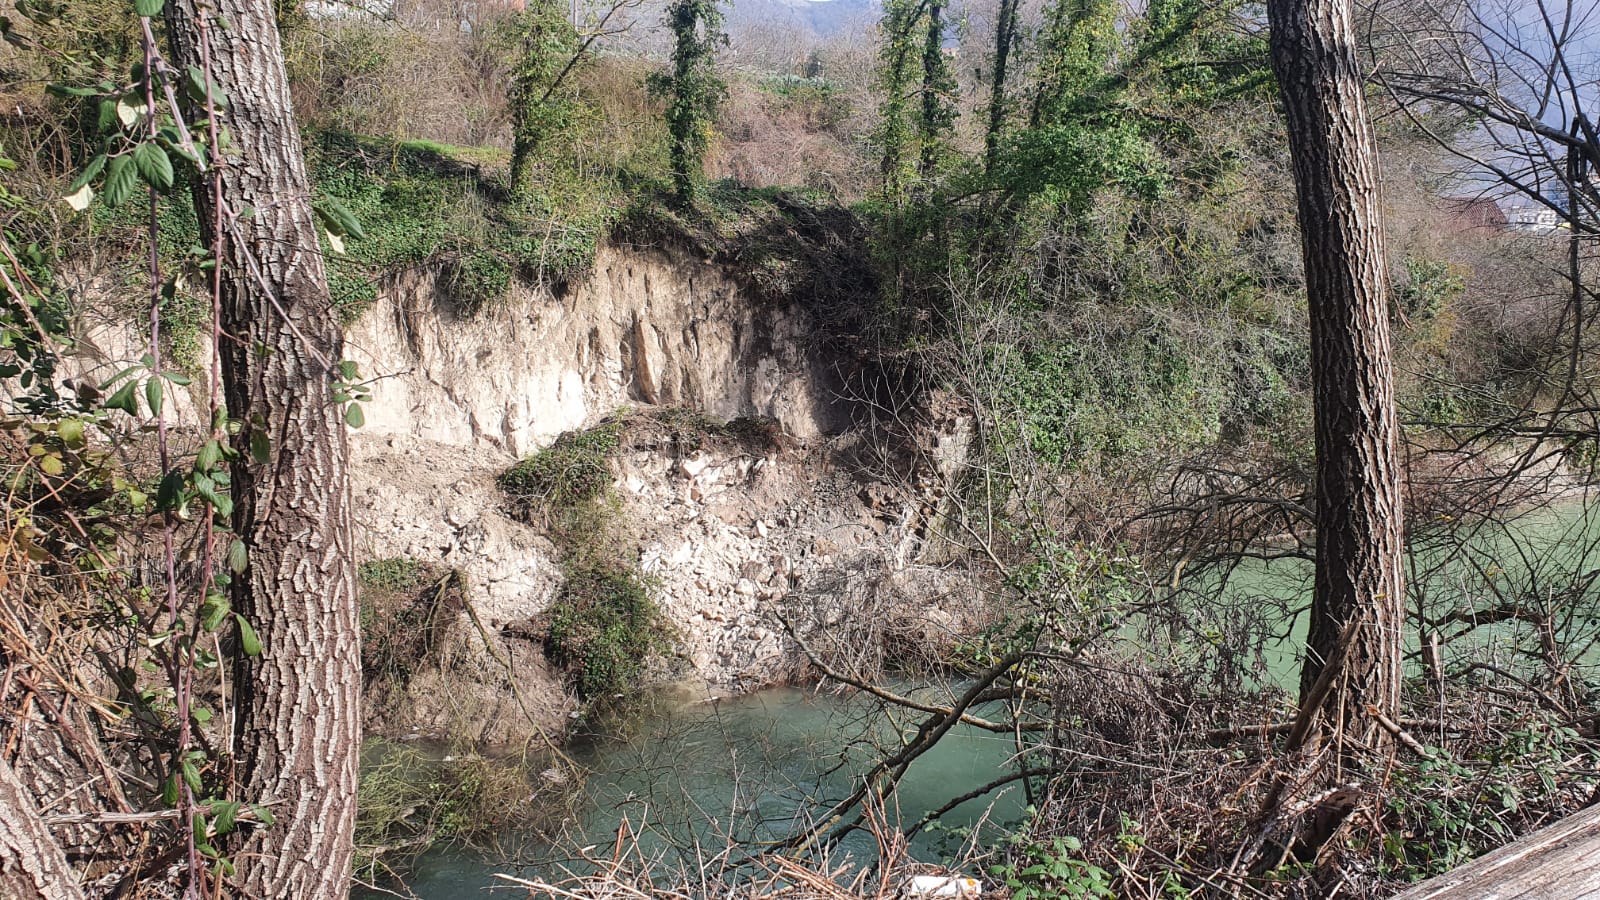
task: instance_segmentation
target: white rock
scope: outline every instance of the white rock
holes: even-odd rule
[[[913,877],[904,885],[904,895],[909,898],[977,898],[982,896],[982,885],[976,878],[952,875],[918,875]]]

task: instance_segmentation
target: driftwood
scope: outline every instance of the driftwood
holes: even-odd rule
[[[1398,895],[1391,900],[1585,900],[1600,897],[1600,806],[1594,806],[1561,820],[1452,871],[1419,884]]]

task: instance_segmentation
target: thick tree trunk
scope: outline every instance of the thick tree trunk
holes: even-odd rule
[[[1317,560],[1307,657],[1302,674],[1302,716],[1312,724],[1294,744],[1328,735],[1374,746],[1389,742],[1372,711],[1394,717],[1399,705],[1402,621],[1402,516],[1384,251],[1376,158],[1354,51],[1349,0],[1270,0],[1271,51],[1286,114],[1295,173],[1309,303],[1315,415]]]
[[[80,900],[83,896],[76,874],[68,864],[58,843],[39,818],[30,798],[5,758],[0,755],[0,897],[9,900]]]
[[[178,64],[203,68],[201,17],[206,16],[212,72],[231,104],[223,120],[232,132],[219,212],[227,238],[219,271],[222,290],[223,370],[229,414],[246,424],[234,441],[243,459],[233,467],[234,526],[249,550],[249,570],[234,582],[234,608],[253,624],[265,649],[259,658],[235,657],[237,796],[270,805],[277,823],[253,834],[239,858],[244,894],[253,898],[345,898],[351,865],[360,729],[360,664],[345,430],[332,382],[342,351],[342,332],[331,306],[298,129],[293,117],[271,0],[167,0],[167,20]],[[202,180],[195,197],[208,238],[218,206]],[[265,464],[252,461],[252,438],[270,450]]]

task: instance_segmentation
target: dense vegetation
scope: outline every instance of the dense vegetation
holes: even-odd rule
[[[422,4],[334,16],[285,3],[276,11],[333,316],[354,322],[388,285],[431,278],[468,320],[523,291],[559,294],[584,280],[607,241],[669,245],[719,263],[761,299],[801,302],[857,358],[862,395],[953,396],[977,424],[974,448],[926,541],[985,585],[989,621],[943,663],[1006,719],[983,723],[1016,742],[1017,758],[996,784],[1024,784],[1031,812],[1002,843],[972,850],[1014,897],[1374,896],[1452,867],[1588,803],[1596,787],[1593,543],[1589,501],[1599,438],[1590,391],[1593,190],[1557,152],[1529,164],[1564,183],[1563,232],[1523,235],[1468,221],[1459,197],[1470,181],[1445,142],[1483,139],[1471,89],[1417,103],[1377,92],[1403,457],[1409,561],[1403,715],[1382,714],[1386,738],[1324,795],[1297,798],[1314,765],[1294,746],[1300,723],[1279,656],[1299,643],[1316,543],[1311,393],[1315,362],[1283,122],[1260,19],[1247,4],[1155,0],[1132,12],[1101,0],[954,9],[938,1],[885,0],[876,30],[772,37],[708,0],[577,8],[536,0],[522,10]],[[206,892],[233,885],[240,835],[267,831],[274,812],[242,793],[225,722],[264,646],[248,594],[251,489],[280,446],[218,373],[237,337],[212,280],[227,264],[210,213],[232,99],[201,69],[170,66],[160,2],[21,3],[3,29],[0,362],[4,540],[0,544],[0,704],[0,776],[16,761],[28,792],[65,788],[25,762],[65,757],[95,784],[120,766],[138,774],[83,795],[68,812],[155,810],[105,841],[86,874],[129,885],[177,877]],[[659,409],[569,433],[499,474],[505,504],[552,541],[562,583],[534,626],[547,657],[593,709],[634,690],[673,645],[612,482],[631,430],[667,434],[675,452],[708,440],[771,441],[776,424]],[[369,879],[436,840],[476,841],[565,793],[528,779],[527,760],[491,761],[464,745],[459,767],[394,753],[363,782],[360,871]],[[358,572],[362,675],[370,696],[399,689],[433,660],[472,598],[459,573],[400,558],[368,560]],[[777,843],[791,850],[826,849],[852,828],[889,830],[872,804],[968,710],[909,701],[872,682],[886,675],[837,653],[811,662],[919,720],[896,753],[862,776],[860,790]],[[81,318],[153,320],[147,355],[112,379],[63,383],[56,370]],[[321,361],[340,420],[358,427],[373,387],[339,358]],[[1393,36],[1375,28],[1364,48],[1376,73],[1405,69]],[[862,402],[862,433],[886,445],[904,435]],[[1513,524],[1536,515],[1570,523],[1555,540],[1528,537]],[[740,872],[710,866],[678,876],[701,892]],[[200,380],[209,408],[176,410],[173,395]],[[55,706],[54,729],[23,728],[34,705]]]

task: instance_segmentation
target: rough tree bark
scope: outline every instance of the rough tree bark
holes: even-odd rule
[[[1317,560],[1307,656],[1301,677],[1302,726],[1292,736],[1291,745],[1309,745],[1335,735],[1347,746],[1385,746],[1390,740],[1374,712],[1395,717],[1400,698],[1402,603],[1402,515],[1384,251],[1376,157],[1354,51],[1349,0],[1269,0],[1271,58],[1279,82],[1292,151],[1309,302],[1315,419]]]
[[[167,0],[166,17],[176,61],[203,69],[207,39],[213,77],[230,102],[223,120],[232,133],[218,204],[201,178],[194,195],[208,241],[220,222],[226,238],[219,273],[222,295],[222,364],[228,413],[246,424],[234,440],[242,460],[233,467],[234,526],[249,550],[249,570],[234,582],[234,608],[253,624],[265,649],[259,658],[235,657],[237,796],[270,805],[278,822],[253,834],[239,855],[242,893],[253,898],[345,898],[351,865],[360,728],[360,663],[345,429],[332,378],[342,351],[342,333],[330,300],[298,130],[293,115],[271,0]],[[252,441],[266,439],[266,462],[252,461]]]
[[[83,895],[75,873],[67,862],[59,844],[39,818],[31,800],[4,756],[0,754],[0,896],[9,900],[81,900]]]

